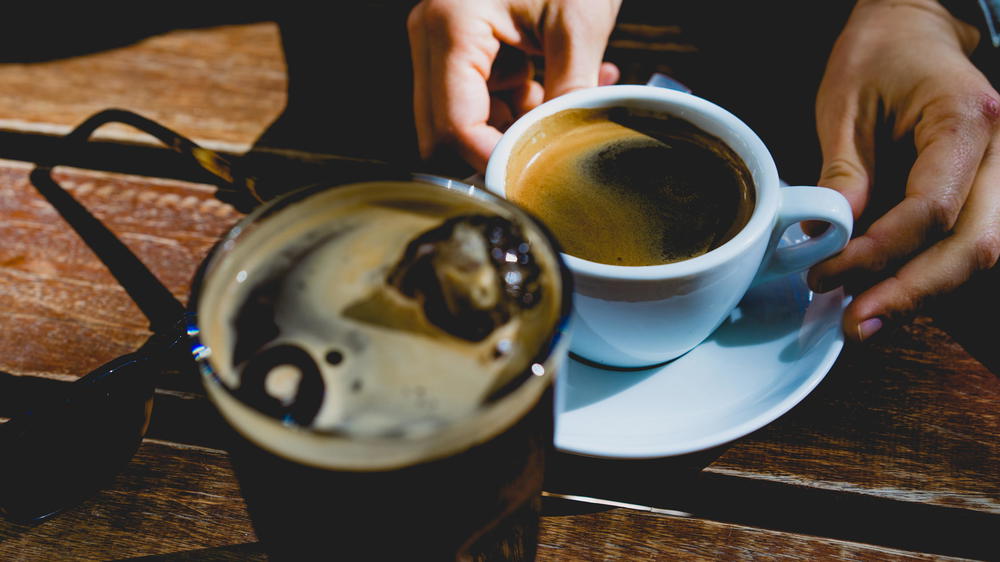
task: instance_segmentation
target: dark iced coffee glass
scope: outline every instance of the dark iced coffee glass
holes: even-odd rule
[[[207,393],[233,431],[231,457],[256,530],[268,551],[278,558],[433,560],[468,559],[530,559],[534,557],[544,460],[553,438],[552,381],[565,356],[568,336],[563,333],[571,294],[557,248],[543,228],[511,204],[467,185],[417,181],[373,182],[301,190],[249,214],[221,243],[206,268],[197,296],[196,349]]]

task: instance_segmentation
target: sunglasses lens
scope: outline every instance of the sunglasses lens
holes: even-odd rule
[[[154,365],[148,357],[131,355],[114,360],[31,408],[16,416],[0,428],[0,453],[4,460],[0,467],[0,506],[9,519],[22,522],[42,520],[78,502],[109,482],[123,467],[137,450],[148,424],[152,403]]]

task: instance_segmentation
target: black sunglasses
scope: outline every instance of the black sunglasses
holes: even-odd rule
[[[79,149],[101,125],[113,122],[124,123],[146,132],[212,175],[218,188],[216,197],[244,212],[270,198],[297,185],[295,181],[275,184],[263,191],[257,177],[238,172],[237,163],[200,146],[169,129],[132,112],[114,109],[94,114],[65,137],[61,150],[49,161],[38,163],[29,176],[33,185],[49,201],[108,268],[147,318],[153,335],[137,350],[112,360],[74,382],[32,400],[0,427],[0,509],[9,520],[22,523],[42,521],[86,498],[110,482],[135,454],[150,423],[154,392],[159,377],[181,356],[195,370],[186,330],[191,313],[116,236],[52,178],[52,170],[75,149]],[[334,165],[312,166],[312,177],[324,177],[345,183],[365,179],[399,177],[402,172],[384,163],[373,161],[337,160]],[[310,176],[299,174],[299,182]]]

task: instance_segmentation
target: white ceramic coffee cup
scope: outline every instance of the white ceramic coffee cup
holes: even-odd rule
[[[782,187],[773,158],[759,137],[743,122],[723,108],[691,94],[652,86],[616,85],[579,90],[548,101],[521,117],[507,130],[489,158],[484,185],[498,195],[506,196],[507,167],[513,149],[530,126],[548,115],[571,108],[624,107],[656,111],[680,117],[722,140],[742,158],[752,175],[756,193],[755,208],[746,226],[725,244],[700,256],[674,263],[648,266],[615,266],[563,255],[574,281],[571,352],[580,358],[611,367],[638,368],[660,364],[682,355],[702,342],[725,320],[751,286],[806,269],[841,250],[849,241],[854,220],[848,202],[835,190],[810,186]],[[828,222],[831,227],[818,237],[778,248],[782,235],[788,227],[805,220]],[[627,225],[608,225],[608,228],[627,228]]]

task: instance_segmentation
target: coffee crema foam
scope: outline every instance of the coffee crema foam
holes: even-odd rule
[[[234,425],[253,424],[263,435],[276,429],[263,426],[256,414],[241,415],[243,405],[285,422],[353,439],[377,438],[418,439],[458,424],[497,396],[521,395],[522,405],[509,408],[514,419],[545,390],[528,375],[532,359],[548,344],[561,311],[559,267],[547,243],[535,229],[518,224],[523,240],[499,239],[498,229],[519,223],[498,206],[445,189],[401,182],[381,182],[333,188],[291,205],[244,233],[207,281],[199,307],[202,341],[211,351],[211,364],[231,396],[212,396],[228,418],[241,417]],[[424,305],[434,297],[462,321],[443,328]],[[458,288],[430,296],[420,276],[428,272]],[[470,262],[491,252],[500,261]],[[459,252],[453,263],[446,263],[445,250]],[[497,255],[504,243],[513,243],[524,252],[507,249]],[[502,279],[525,289],[520,292],[498,282]],[[507,301],[506,311],[488,305]],[[514,259],[517,263],[506,269],[499,265]],[[460,333],[468,320],[471,334]],[[529,396],[521,390],[531,385]]]
[[[658,113],[615,107],[591,109],[571,109],[558,112],[535,123],[513,150],[507,168],[506,197],[535,213],[553,232],[566,253],[591,261],[614,265],[641,266],[669,263],[697,257],[725,243],[744,227],[754,208],[753,180],[739,156],[722,141],[682,119]]]

